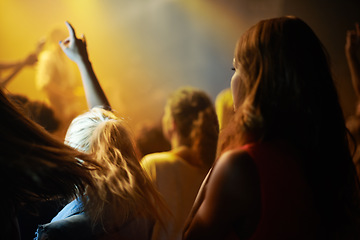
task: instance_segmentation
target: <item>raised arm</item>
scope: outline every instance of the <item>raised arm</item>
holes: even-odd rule
[[[5,69],[3,70],[11,69],[11,73],[6,77],[2,79],[0,79],[0,85],[1,87],[5,87],[22,69],[26,66],[30,66],[34,65],[37,61],[38,59],[38,55],[42,50],[45,43],[45,41],[41,39],[38,43],[35,51],[31,53],[22,60],[16,62],[6,63],[0,63],[0,70]]]
[[[60,46],[66,55],[77,64],[78,68],[79,68],[82,80],[89,109],[98,106],[102,107],[108,110],[112,109],[111,108],[109,103],[104,92],[101,87],[97,78],[94,72],[90,61],[88,55],[86,47],[86,43],[85,38],[79,39],[76,36],[74,28],[72,27],[70,23],[66,22],[66,25],[69,31],[69,37],[63,41],[60,41]]]
[[[0,62],[0,70],[4,70],[17,67],[19,65],[23,62],[21,61],[17,61],[13,62]]]
[[[345,52],[349,69],[350,70],[351,78],[355,93],[356,93],[358,100],[360,100],[360,61],[359,57],[360,41],[360,28],[359,23],[355,23],[355,30],[348,30],[347,32],[345,48]]]
[[[30,66],[36,63],[37,61],[37,54],[35,53],[30,53],[25,59],[20,61],[15,64],[13,63],[9,63],[11,64],[7,65],[7,68],[12,68],[12,70],[10,74],[6,77],[0,80],[1,81],[0,85],[1,87],[5,87],[22,69],[26,66]],[[7,64],[2,64],[2,66],[5,66]],[[11,66],[13,67],[8,67]]]

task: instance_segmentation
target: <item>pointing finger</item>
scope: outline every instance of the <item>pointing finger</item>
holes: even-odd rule
[[[70,37],[74,38],[75,40],[76,38],[75,31],[71,24],[70,23],[66,21],[65,23],[68,29]]]

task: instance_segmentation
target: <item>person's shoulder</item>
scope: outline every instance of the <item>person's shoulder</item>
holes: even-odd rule
[[[170,161],[176,158],[171,152],[157,152],[159,153],[154,153],[148,154],[143,157],[141,161],[142,164],[159,163],[163,163],[169,161]]]
[[[222,154],[215,164],[210,175],[207,187],[206,187],[210,197],[216,199],[226,205],[231,202],[235,212],[241,209],[242,214],[248,211],[248,207],[258,202],[259,178],[257,168],[253,160],[246,150],[238,148],[238,149],[230,150]]]
[[[82,201],[78,198],[72,201],[65,206],[51,221],[52,222],[53,222],[68,218],[68,217],[82,213],[84,211],[84,207]]]
[[[228,150],[222,154],[221,155],[217,162],[219,162],[216,164],[223,165],[228,165],[232,167],[242,167],[253,166],[254,164],[254,162],[252,158],[248,153],[247,151],[241,148],[237,148],[237,149]]]
[[[154,153],[146,155],[141,159],[141,164],[144,170],[148,173],[150,177],[153,181],[158,178],[158,174],[162,174],[160,173],[163,172],[164,168],[169,169],[169,167],[173,165],[172,162],[175,161],[175,158],[171,152],[161,152],[157,153]]]
[[[252,181],[258,174],[256,165],[251,156],[244,149],[238,148],[240,149],[235,149],[224,152],[219,158],[215,164],[212,174],[218,177],[223,181],[236,182]]]
[[[35,239],[39,240],[64,239],[91,239],[95,229],[92,229],[91,221],[89,217],[84,213],[80,213],[57,221],[52,222],[47,224],[39,225],[37,230]]]

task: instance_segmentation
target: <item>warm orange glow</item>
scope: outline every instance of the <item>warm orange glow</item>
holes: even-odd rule
[[[181,86],[190,85],[204,89],[215,99],[217,93],[229,86],[233,49],[237,38],[249,26],[249,18],[243,18],[231,7],[239,5],[225,4],[221,1],[195,0],[118,1],[84,0],[34,0],[1,0],[0,5],[1,12],[0,17],[0,61],[18,60],[24,57],[34,49],[39,39],[45,37],[55,28],[66,28],[64,23],[66,20],[72,23],[78,35],[85,33],[90,58],[96,73],[114,109],[121,115],[129,120],[130,125],[134,126],[143,121],[160,119],[165,101],[169,93]],[[25,94],[31,99],[46,100],[45,94],[35,88],[36,67],[27,67],[7,86],[11,92]]]

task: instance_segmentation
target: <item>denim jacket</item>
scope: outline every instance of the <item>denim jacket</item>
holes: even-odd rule
[[[75,199],[64,207],[52,220],[50,223],[39,226],[37,230],[35,240],[51,240],[64,239],[68,240],[75,239],[96,239],[92,236],[94,235],[94,230],[91,226],[91,222],[88,216],[84,213],[83,208],[83,204],[80,199]]]
[[[90,219],[84,211],[83,205],[80,199],[75,199],[64,207],[52,220],[50,223],[39,226],[37,230],[35,240],[96,240],[120,239],[129,240],[127,239],[146,240],[151,239],[152,232],[155,220],[142,218],[132,218],[115,231],[106,233],[101,223],[93,225],[90,220]]]

